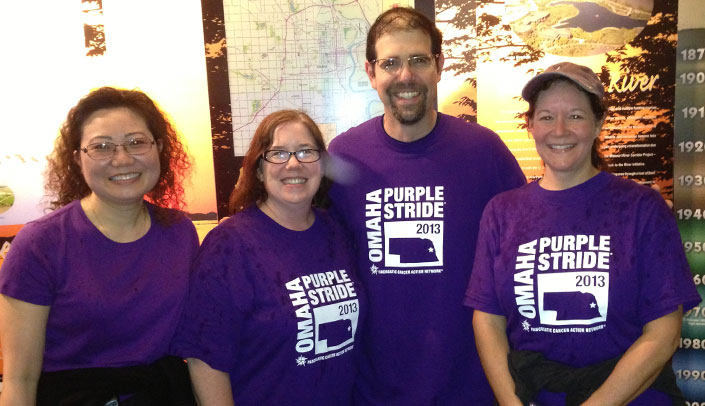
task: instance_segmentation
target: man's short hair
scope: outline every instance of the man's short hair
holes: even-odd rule
[[[402,7],[396,7],[390,9],[379,15],[369,30],[367,38],[366,51],[366,58],[370,63],[377,58],[375,46],[378,39],[383,35],[391,32],[416,30],[417,29],[424,31],[431,39],[431,50],[432,54],[436,55],[441,53],[442,41],[442,34],[435,25],[436,24],[418,11],[412,8]]]

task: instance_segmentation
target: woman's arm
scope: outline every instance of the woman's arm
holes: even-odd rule
[[[4,363],[2,396],[0,396],[0,406],[10,405],[15,406],[33,406],[36,402],[37,385],[42,367],[47,319],[49,312],[49,306],[41,306],[14,299],[4,295],[0,295],[0,344],[2,348]]]
[[[229,374],[225,372],[211,368],[207,363],[195,358],[188,358],[187,363],[195,394],[198,404],[202,406],[233,406],[234,403],[232,393],[230,378]]]
[[[507,357],[509,352],[509,347],[506,332],[506,317],[474,310],[473,325],[477,348],[482,365],[499,405],[505,406],[510,405],[523,405],[515,393],[515,385],[509,370]]]
[[[679,306],[678,310],[654,320],[645,325],[641,336],[629,347],[605,382],[593,393],[583,405],[587,406],[596,405],[604,406],[609,405],[625,405],[646,390],[658,376],[666,362],[670,359],[678,346],[680,336],[682,320],[682,306]]]

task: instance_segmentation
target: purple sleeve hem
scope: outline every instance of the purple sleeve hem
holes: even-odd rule
[[[1,287],[0,288],[0,294],[17,300],[36,305],[43,306],[51,306],[52,302],[52,297],[37,297],[22,291],[22,289],[13,288],[6,285]]]
[[[463,304],[467,307],[487,313],[502,316],[506,316],[502,310],[495,307],[487,303],[477,299],[476,297],[465,297]]]
[[[646,324],[657,319],[676,311],[679,305],[683,305],[683,314],[697,305],[701,302],[699,295],[697,299],[693,297],[687,298],[675,298],[668,302],[662,303],[660,307],[651,311],[643,316],[644,324]]]
[[[204,354],[202,350],[184,348],[174,347],[170,352],[176,356],[184,359],[191,358],[199,359],[207,364],[212,368],[226,373],[230,373],[228,366],[223,363],[217,361],[216,357],[214,353],[209,356]]]

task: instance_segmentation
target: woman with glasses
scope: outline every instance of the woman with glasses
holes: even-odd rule
[[[300,111],[282,110],[265,117],[256,130],[244,160],[240,178],[231,196],[229,206],[232,215],[208,234],[201,246],[191,280],[191,288],[184,314],[172,347],[174,352],[186,358],[197,398],[201,404],[216,405],[259,405],[350,405],[354,374],[352,350],[356,347],[364,302],[361,289],[354,274],[354,263],[351,241],[343,227],[321,208],[329,181],[324,177],[324,166],[328,157],[320,130],[310,117]]]
[[[475,309],[473,323],[480,360],[499,403],[503,405],[605,405],[685,405],[669,361],[679,343],[682,313],[701,301],[690,274],[673,214],[655,190],[607,173],[600,154],[598,140],[606,115],[603,84],[591,68],[566,62],[551,66],[527,83],[521,95],[530,104],[525,118],[545,167],[542,179],[497,196],[488,203],[482,217],[475,261],[465,303]]]
[[[51,198],[51,213],[24,226],[14,240],[0,271],[0,338],[4,360],[2,405],[103,405],[119,401],[121,405],[194,404],[186,369],[181,359],[166,356],[187,294],[189,270],[198,247],[198,239],[192,222],[178,209],[183,206],[183,189],[181,183],[191,163],[174,128],[153,101],[142,92],[104,87],[89,93],[70,110],[48,162],[46,186]]]

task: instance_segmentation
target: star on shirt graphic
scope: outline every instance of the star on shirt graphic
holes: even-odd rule
[[[297,366],[305,366],[307,359],[307,358],[302,355],[296,359]]]
[[[374,264],[373,263],[371,267],[370,268],[370,272],[371,270],[372,274],[377,274],[377,272],[379,268]]]
[[[525,320],[521,323],[524,330],[525,331],[529,331],[531,325],[530,324],[527,320]]]

